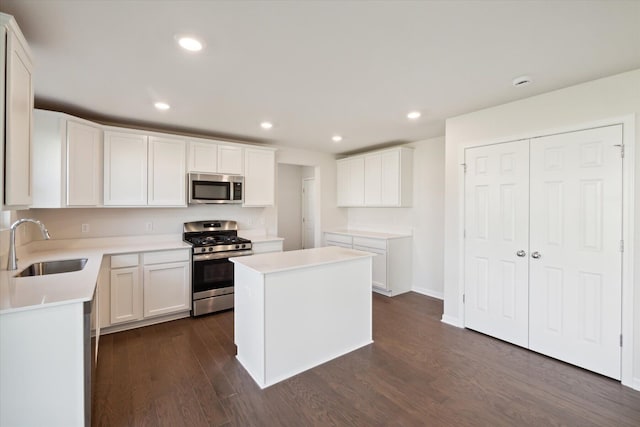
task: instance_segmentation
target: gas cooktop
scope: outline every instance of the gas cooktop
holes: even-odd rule
[[[235,221],[215,220],[209,221],[197,221],[184,223],[183,234],[183,241],[193,244],[193,254],[202,254],[210,252],[243,251],[251,250],[252,245],[250,240],[243,238],[237,236],[237,224]]]

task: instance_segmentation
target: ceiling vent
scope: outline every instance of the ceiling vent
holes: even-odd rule
[[[528,85],[532,82],[532,79],[528,76],[521,76],[516,78],[515,78],[512,83],[514,87],[522,87]]]

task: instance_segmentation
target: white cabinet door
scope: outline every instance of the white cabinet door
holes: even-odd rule
[[[348,184],[349,174],[349,169],[348,159],[338,160],[336,163],[336,183],[337,207],[344,207],[348,206],[349,194],[349,188]]]
[[[191,295],[189,283],[189,262],[180,262],[175,263],[152,265],[144,265],[144,318],[182,311],[189,310],[190,306]]]
[[[337,161],[337,198],[338,206],[344,207],[363,206],[365,199],[365,157],[353,157]]]
[[[217,159],[218,163],[217,167],[218,173],[225,174],[236,174],[240,175],[243,174],[243,148],[234,146],[222,145],[218,145],[218,152]]]
[[[27,206],[31,204],[32,198],[31,158],[32,152],[32,120],[33,104],[32,65],[29,55],[15,34],[9,30],[6,34],[5,94],[6,98],[5,107],[5,159],[5,184],[4,203],[8,206]]]
[[[622,234],[622,160],[619,145],[622,141],[622,126],[618,125],[533,139],[530,146],[531,158],[530,287],[530,349],[616,379],[621,377],[620,350],[622,286],[620,241]]]
[[[401,152],[398,150],[385,152],[380,155],[381,159],[381,190],[380,205],[385,206],[400,206],[401,204],[400,195],[401,197],[400,180],[401,173],[400,156]]]
[[[365,178],[364,183],[364,206],[380,206],[382,203],[382,178],[383,174],[382,155],[380,154],[365,155],[364,166],[364,174]]]
[[[528,259],[520,251],[528,251],[529,197],[529,175],[528,140],[468,149],[465,154],[467,169],[465,177],[465,326],[521,346],[528,346]]]
[[[140,281],[140,271],[139,267],[128,267],[130,268],[111,269],[110,291],[111,303],[111,324],[115,324],[142,319],[143,314],[142,309],[142,289]]]
[[[149,138],[148,173],[148,205],[153,206],[186,206],[186,166],[185,162],[186,150],[186,143],[182,140],[163,138],[153,136]]]
[[[275,153],[271,150],[264,150],[260,149],[246,148],[244,153],[245,165],[244,169],[245,173],[244,178],[244,206],[273,206],[275,197]]]
[[[387,252],[382,249],[354,245],[353,249],[374,253],[376,254],[372,260],[372,286],[389,291],[390,291],[387,274]]]
[[[212,174],[217,173],[218,144],[212,143],[189,142],[189,154],[188,171],[190,172],[207,173]]]
[[[349,179],[348,183],[349,187],[349,206],[364,206],[364,192],[365,174],[364,157],[350,158],[349,165]]]
[[[104,134],[104,205],[111,206],[145,206],[147,202],[147,136],[144,135],[107,131]]]
[[[71,206],[96,206],[101,204],[102,170],[102,131],[98,128],[68,120],[67,125],[67,174],[66,178],[67,188],[67,198],[66,205]]]

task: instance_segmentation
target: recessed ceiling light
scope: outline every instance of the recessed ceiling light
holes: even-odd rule
[[[334,135],[332,138],[333,141],[337,143],[338,142],[342,141],[342,136],[338,135]]]
[[[259,125],[264,129],[271,129],[273,126],[274,125],[270,122],[264,121],[266,122],[263,122]]]
[[[416,119],[420,117],[421,115],[422,114],[418,111],[412,111],[407,114],[407,117],[410,119]]]
[[[154,105],[156,109],[161,110],[166,110],[170,109],[170,105],[164,102],[156,102]]]
[[[521,76],[516,78],[515,78],[512,83],[514,87],[518,87],[525,86],[531,83],[532,79],[528,76]]]
[[[184,49],[192,52],[196,52],[202,50],[203,46],[201,42],[195,38],[191,37],[183,36],[185,37],[179,37],[178,40],[179,45]]]

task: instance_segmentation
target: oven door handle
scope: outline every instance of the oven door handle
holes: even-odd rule
[[[223,259],[232,257],[252,255],[253,254],[252,250],[248,250],[244,251],[229,251],[225,252],[213,253],[201,254],[193,255],[193,262],[202,261],[206,261],[210,260]]]

